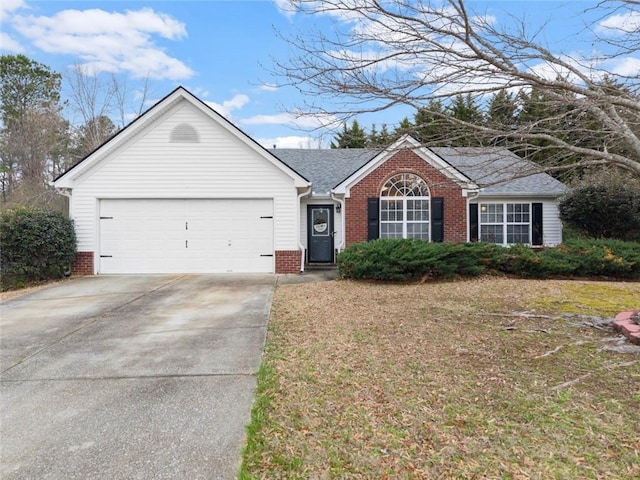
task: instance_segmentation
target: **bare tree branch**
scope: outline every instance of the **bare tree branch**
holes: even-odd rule
[[[482,136],[500,137],[531,151],[552,147],[577,156],[581,165],[616,165],[640,176],[640,75],[637,69],[614,70],[609,61],[637,55],[640,38],[640,27],[622,27],[621,19],[612,15],[638,15],[638,0],[605,0],[595,8],[601,15],[598,24],[587,25],[582,33],[608,46],[607,52],[597,52],[590,56],[556,52],[538,39],[545,26],[531,32],[524,20],[515,20],[510,26],[495,22],[492,17],[471,11],[464,0],[290,0],[297,13],[327,16],[334,19],[332,31],[304,32],[285,39],[298,53],[292,58],[275,62],[274,72],[283,79],[283,84],[295,87],[310,100],[296,109],[311,114],[329,114],[345,119],[406,104],[420,110],[431,101],[469,94],[481,99],[503,90],[541,93],[547,103],[566,113],[543,121],[489,126],[441,115],[439,119]]]

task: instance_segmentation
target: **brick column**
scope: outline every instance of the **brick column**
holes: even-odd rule
[[[77,252],[76,257],[72,265],[71,270],[72,275],[94,275],[94,252]]]
[[[288,250],[286,251],[275,251],[275,273],[282,274],[301,273],[301,251],[297,250]]]

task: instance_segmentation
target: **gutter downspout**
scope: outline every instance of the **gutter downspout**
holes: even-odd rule
[[[341,199],[336,197],[334,192],[332,189],[330,192],[330,198],[340,204],[341,218],[341,237],[339,245],[336,247],[339,253],[345,246],[345,237],[346,239],[345,230],[345,203],[344,198]]]
[[[301,201],[302,197],[310,195],[312,192],[312,187],[311,185],[304,191],[297,196],[297,231],[298,245],[300,249],[301,253],[301,262],[300,273],[304,273],[305,257],[306,251],[306,247],[302,243],[300,239],[300,235],[301,231],[300,227],[301,225]]]

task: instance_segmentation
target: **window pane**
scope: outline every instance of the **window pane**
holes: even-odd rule
[[[402,238],[402,223],[382,223],[380,227],[380,238]]]
[[[481,211],[480,219],[481,223],[503,223],[503,204],[480,204],[480,213]]]
[[[407,199],[407,221],[429,221],[429,201],[425,199],[418,200],[412,199]]]
[[[484,242],[503,244],[503,225],[480,225],[480,240]]]
[[[407,223],[407,238],[415,238],[427,241],[429,240],[429,223]]]
[[[381,221],[402,221],[403,217],[403,204],[402,200],[381,199]]]
[[[507,244],[525,243],[523,244],[529,243],[529,225],[507,225]]]
[[[507,223],[529,223],[529,204],[507,204]]]

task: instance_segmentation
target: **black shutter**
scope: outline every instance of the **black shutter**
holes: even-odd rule
[[[532,203],[532,245],[537,246],[543,246],[543,203]]]
[[[375,197],[370,197],[372,198],[368,198],[368,209],[367,213],[368,225],[368,235],[367,240],[373,240],[379,238],[379,213],[380,205],[379,198]]]
[[[479,211],[478,204],[469,204],[469,227],[470,241],[475,242],[479,241]]]
[[[435,197],[431,199],[431,220],[432,224],[431,229],[431,238],[433,242],[444,242],[444,197]]]

